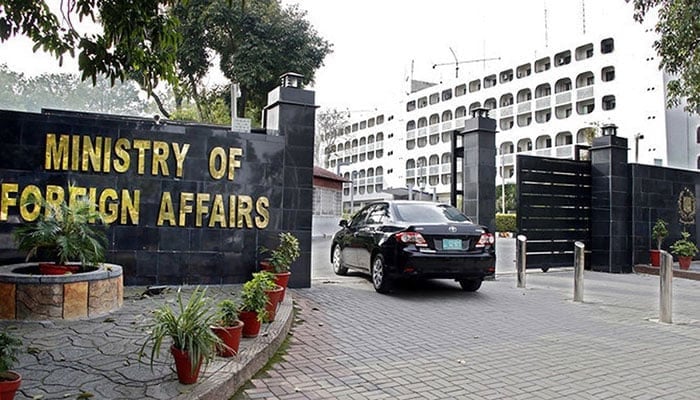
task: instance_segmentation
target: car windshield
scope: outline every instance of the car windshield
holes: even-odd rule
[[[400,203],[395,205],[397,213],[397,219],[403,221],[411,223],[429,223],[452,222],[471,222],[469,218],[463,214],[456,208],[445,204],[419,203]]]

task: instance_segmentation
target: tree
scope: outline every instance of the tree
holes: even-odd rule
[[[78,62],[83,80],[90,78],[94,85],[101,74],[113,85],[116,80],[124,81],[131,73],[140,78],[139,84],[150,94],[160,81],[176,82],[175,63],[176,51],[180,38],[176,30],[177,18],[168,12],[177,0],[146,0],[140,1],[100,0],[61,0],[59,9],[55,11],[48,6],[46,1],[2,0],[0,11],[0,42],[18,34],[29,37],[34,43],[34,52],[40,48],[56,57],[61,64],[66,53],[72,57],[78,52]],[[90,21],[98,24],[101,29],[98,33],[80,32],[74,23],[75,18],[80,21]]]
[[[503,213],[515,212],[517,209],[517,200],[516,185],[512,183],[510,183],[503,185],[496,185],[496,211]],[[503,189],[505,189],[505,203],[502,199],[503,193]],[[505,209],[503,210],[503,205],[505,205]]]
[[[659,67],[674,75],[675,79],[671,79],[667,84],[668,94],[667,107],[680,106],[682,98],[686,100],[685,110],[692,113],[700,113],[700,22],[700,2],[693,0],[625,0],[634,2],[634,18],[641,23],[652,10],[658,9],[658,19],[655,30],[660,36],[652,45],[661,59]]]
[[[315,164],[322,166],[328,158],[330,154],[330,149],[335,143],[337,138],[341,136],[342,132],[341,130],[347,122],[349,117],[349,113],[345,111],[339,111],[335,109],[320,111],[316,116],[316,132],[314,146]]]

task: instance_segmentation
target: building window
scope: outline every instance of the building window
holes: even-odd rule
[[[484,78],[484,88],[489,88],[495,86],[497,82],[496,76],[495,73]]]
[[[425,137],[422,137],[418,138],[417,144],[419,148],[425,147],[427,144],[427,138]]]
[[[563,52],[559,53],[554,56],[555,62],[555,66],[558,66],[557,67],[569,64],[571,61],[571,51],[568,50]]]
[[[484,101],[484,108],[491,110],[496,109],[497,107],[497,103],[495,98],[489,98]]]
[[[479,91],[481,87],[481,83],[480,80],[474,80],[469,83],[469,93]]]
[[[417,107],[419,108],[423,108],[427,106],[428,105],[428,101],[426,97],[421,97],[423,98],[419,98],[418,101]]]
[[[699,145],[700,143],[700,127],[699,125],[696,129],[696,141]]]
[[[507,70],[503,71],[499,74],[500,83],[505,83],[509,82],[513,80],[513,72],[512,68]]]
[[[429,98],[429,104],[431,105],[436,104],[440,101],[440,97],[439,93],[433,93],[435,94],[431,94]]]
[[[452,90],[450,89],[446,90],[445,89],[442,93],[442,101],[446,101],[451,99],[452,97]]]
[[[455,96],[457,97],[465,95],[467,92],[467,86],[464,84],[455,87]],[[478,82],[480,81],[475,81]]]
[[[481,107],[481,106],[480,102],[475,102],[471,104],[470,103],[469,110],[469,114],[471,115],[473,110],[474,110]]]
[[[529,63],[521,65],[516,68],[516,74],[517,78],[524,78],[531,75],[531,67],[530,63]]]
[[[607,95],[602,98],[602,109],[605,110],[610,110],[614,109],[616,105],[615,102],[615,96],[613,95]]]
[[[416,145],[415,140],[407,140],[406,142],[406,146],[407,150],[411,150],[415,148]]]
[[[604,82],[613,81],[615,78],[615,70],[613,66],[607,66],[609,67],[604,67],[601,71],[601,75],[602,79]]]
[[[572,88],[572,83],[570,79],[568,78],[564,78],[559,80],[555,83],[555,93],[559,93],[571,90]]]
[[[601,41],[601,53],[605,54],[612,53],[614,50],[614,41],[612,38],[608,38]]]
[[[499,124],[501,130],[503,131],[508,130],[513,128],[514,122],[513,117],[507,117],[509,118],[504,118],[500,119]]]
[[[535,72],[538,73],[543,72],[549,70],[551,66],[550,59],[549,57],[545,57],[541,59],[540,59],[535,62]]]
[[[501,107],[505,107],[509,106],[513,104],[513,95],[509,93],[508,93],[501,96],[500,101],[500,105]]]
[[[577,61],[578,61],[586,59],[593,57],[594,51],[593,45],[594,44],[590,43],[579,47],[575,50],[575,57]]]

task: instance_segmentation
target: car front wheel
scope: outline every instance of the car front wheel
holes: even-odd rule
[[[340,245],[335,245],[333,252],[333,270],[336,275],[347,275],[348,269],[343,266],[341,248],[340,250]]]
[[[460,285],[463,290],[469,292],[473,292],[477,291],[480,287],[482,283],[482,280],[478,279],[474,280],[469,279],[471,280],[463,279],[465,280],[459,280]]]
[[[382,255],[379,254],[375,256],[372,262],[371,274],[372,280],[373,285],[376,291],[380,293],[387,293],[390,291],[391,283],[389,279],[386,275],[384,260]]]

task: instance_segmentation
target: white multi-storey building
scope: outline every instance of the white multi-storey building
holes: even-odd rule
[[[489,108],[489,116],[497,121],[497,184],[515,182],[515,154],[532,154],[551,157],[574,158],[574,146],[588,144],[594,131],[604,124],[618,125],[618,135],[628,138],[630,146],[628,159],[632,162],[687,168],[700,168],[700,118],[683,111],[682,107],[667,109],[665,91],[668,75],[658,69],[659,61],[651,44],[656,36],[650,24],[639,24],[636,31],[583,39],[562,48],[538,50],[535,57],[489,64],[486,73],[470,76],[462,80],[435,84],[414,81],[412,91],[396,105],[369,117],[352,119],[334,142],[326,146],[325,167],[353,181],[344,188],[344,209],[354,208],[370,200],[389,197],[393,189],[420,188],[423,196],[434,196],[443,201],[449,201],[451,160],[451,133],[463,127],[465,119],[471,117],[471,109]]]

